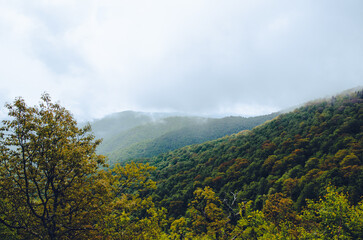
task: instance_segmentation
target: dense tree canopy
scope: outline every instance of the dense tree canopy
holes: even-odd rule
[[[243,131],[237,134],[201,144],[189,146],[159,156],[150,160],[151,164],[157,167],[155,177],[158,181],[158,187],[154,196],[172,215],[177,217],[185,214],[188,204],[193,200],[193,192],[198,188],[211,187],[221,199],[229,200],[237,196],[237,202],[253,200],[253,206],[261,210],[268,196],[275,193],[282,193],[293,200],[293,206],[300,211],[306,204],[305,198],[318,199],[329,182],[349,193],[350,201],[357,204],[361,199],[363,188],[363,135],[362,131],[363,123],[363,107],[362,91],[351,94],[334,97],[328,100],[313,102],[293,111],[279,116],[272,120],[249,131]]]

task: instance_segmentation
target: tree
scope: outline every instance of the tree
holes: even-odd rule
[[[305,227],[306,231],[304,234],[307,236],[319,237],[323,239],[363,239],[363,201],[360,202],[355,206],[350,205],[348,201],[348,195],[344,193],[340,193],[334,186],[327,186],[325,196],[317,201],[307,200],[307,207],[303,212],[302,216],[306,226]]]
[[[276,226],[279,227],[281,223],[285,222],[286,221],[295,222],[297,221],[296,217],[296,213],[293,209],[293,202],[290,198],[286,198],[284,194],[280,193],[276,193],[268,196],[268,198],[266,201],[262,210],[266,218]]]
[[[156,188],[156,183],[150,179],[150,172],[156,169],[146,164],[132,162],[123,166],[117,164],[111,169],[109,178],[111,183],[111,201],[107,209],[108,211],[105,217],[99,221],[99,227],[104,239],[162,239],[165,235],[161,228],[167,223],[166,216],[166,209],[162,208],[156,208],[155,204],[150,196],[147,196],[147,192]]]
[[[187,211],[187,215],[189,215],[192,223],[192,227],[193,232],[199,235],[206,235],[212,239],[225,239],[230,227],[228,223],[229,221],[228,217],[224,213],[221,207],[222,203],[220,199],[216,195],[214,191],[210,187],[206,187],[203,189],[199,188],[194,191],[195,199],[190,203]]]
[[[130,239],[161,239],[166,238],[166,234],[162,230],[163,226],[167,224],[166,215],[166,209],[162,208],[157,208],[151,197],[145,193],[156,188],[156,183],[150,179],[150,172],[156,169],[146,164],[132,162],[123,166],[116,164],[112,170],[109,177],[111,184],[111,190],[110,192],[112,200],[107,208],[107,214],[99,222],[99,228],[103,235],[101,239],[122,239],[126,240]]]
[[[268,222],[262,211],[252,209],[252,201],[248,202],[243,202],[239,204],[240,212],[240,218],[237,223],[237,224],[232,233],[232,239],[238,240],[239,239],[256,239],[263,236],[265,234],[270,232],[274,225]]]
[[[104,166],[104,157],[98,155],[94,152],[101,141],[95,140],[93,135],[89,134],[90,126],[78,128],[77,123],[65,108],[56,103],[52,103],[48,94],[43,94],[39,106],[29,107],[22,98],[18,98],[11,104],[6,104],[11,120],[4,121],[0,133],[0,223],[11,229],[16,229],[18,234],[23,238],[52,239],[80,239],[89,238],[96,230],[93,225],[97,217],[101,216],[107,185],[102,178],[102,171],[99,171],[99,166]]]

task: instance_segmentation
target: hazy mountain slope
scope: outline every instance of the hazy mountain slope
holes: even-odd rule
[[[123,111],[125,112],[116,113],[94,121],[90,123],[92,127],[93,132],[97,138],[108,138],[123,131],[125,131],[134,127],[151,122],[153,120],[152,116],[148,115],[144,113],[129,111]]]
[[[334,97],[327,101],[311,103],[292,112],[280,115],[275,119],[250,131],[246,131],[227,137],[197,145],[189,146],[164,154],[149,160],[154,165],[158,167],[155,177],[159,181],[157,190],[153,197],[176,216],[183,215],[197,187],[209,186],[213,188],[222,199],[232,199],[232,192],[237,197],[236,202],[240,202],[250,199],[254,201],[256,207],[260,208],[266,198],[267,194],[282,192],[292,199],[298,208],[304,205],[306,198],[316,198],[321,195],[327,184],[332,183],[350,194],[350,199],[353,203],[359,201],[363,192],[363,169],[362,165],[363,151],[363,106],[362,91],[353,94]]]
[[[121,132],[110,137],[106,137],[101,145],[98,150],[101,154],[109,155],[115,151],[119,151],[120,149],[124,149],[134,144],[139,144],[156,138],[161,136],[166,133],[178,130],[184,127],[196,124],[202,121],[206,121],[206,119],[194,117],[169,117],[167,118],[160,119],[150,122],[149,122]]]
[[[242,131],[242,130],[251,129],[260,124],[277,116],[277,112],[269,115],[248,118],[238,117],[228,117],[220,119],[196,119],[193,121],[189,120],[189,124],[176,130],[167,131],[157,138],[147,140],[136,143],[128,147],[124,147],[108,154],[109,158],[113,161],[119,162],[125,160],[136,158],[142,158],[155,156],[161,153],[167,152],[185,146],[204,142]]]

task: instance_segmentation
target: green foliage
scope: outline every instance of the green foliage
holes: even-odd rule
[[[309,200],[305,209],[300,212],[293,212],[289,206],[292,200],[276,194],[270,196],[268,201],[266,201],[263,211],[255,210],[252,209],[252,201],[240,204],[240,213],[241,217],[231,235],[233,239],[363,239],[362,216],[363,213],[362,208],[363,201],[359,202],[356,206],[349,204],[347,195],[343,193],[339,193],[334,186],[327,186],[325,195],[317,201]]]
[[[141,193],[150,189],[156,189],[156,183],[150,179],[150,172],[156,169],[155,167],[152,167],[147,164],[144,165],[140,163],[137,164],[133,162],[123,167],[118,164],[116,164],[114,168],[112,168],[111,172],[113,176],[113,184],[115,187],[114,191],[116,196],[119,196],[125,193]]]
[[[341,188],[349,193],[349,200],[356,204],[362,195],[363,189],[363,180],[362,153],[363,137],[362,131],[363,121],[362,94],[358,92],[347,96],[341,96],[335,97],[330,100],[307,105],[289,113],[283,114],[268,122],[249,131],[245,131],[226,137],[196,145],[188,146],[153,158],[148,162],[158,168],[154,176],[158,181],[158,188],[153,196],[160,202],[160,206],[166,207],[172,216],[177,217],[184,215],[196,189],[208,186],[213,188],[219,198],[227,200],[230,193],[237,193],[237,202],[252,200],[261,209],[264,200],[268,194],[283,193],[291,199],[296,210],[301,210],[306,204],[305,198],[317,199],[329,182]],[[173,207],[175,202],[181,202],[177,209]]]
[[[172,222],[170,230],[170,234],[172,238],[177,239],[227,239],[231,228],[229,224],[229,220],[222,208],[222,201],[217,197],[212,189],[206,186],[204,189],[198,188],[194,193],[194,200],[189,205],[187,212],[186,217],[182,217]]]
[[[221,239],[225,238],[229,220],[221,208],[222,204],[220,200],[215,194],[211,188],[206,187],[203,189],[199,188],[194,192],[195,198],[189,205],[187,212],[187,216],[190,216],[192,223],[192,230],[199,235],[204,234],[215,239]]]
[[[106,214],[100,220],[97,226],[103,239],[161,239],[166,236],[162,229],[167,224],[166,215],[166,209],[162,208],[156,208],[151,196],[145,196],[146,192],[156,188],[155,182],[150,179],[150,172],[156,169],[147,165],[131,163],[124,166],[116,165],[111,171],[109,176],[111,200],[107,205]]]
[[[305,230],[308,230],[305,235],[313,237],[319,237],[322,239],[362,239],[363,237],[362,205],[362,201],[356,206],[351,206],[348,201],[348,197],[346,194],[340,193],[333,187],[329,186],[326,190],[327,192],[324,197],[319,199],[318,201],[308,200],[306,209],[303,211],[302,218],[305,223]]]
[[[28,107],[21,98],[8,105],[11,120],[5,121],[0,136],[0,238],[5,239],[210,239],[363,239],[363,208],[362,129],[363,123],[362,92],[335,98],[330,101],[311,104],[281,116],[250,131],[246,131],[202,144],[185,147],[151,159],[150,164],[130,163],[105,170],[104,157],[97,155],[94,150],[99,143],[89,132],[89,127],[79,128],[69,113],[57,104],[51,103],[49,96],[43,95],[40,107]]]
[[[257,210],[253,210],[252,205],[253,201],[248,201],[250,202],[240,204],[240,217],[241,217],[233,231],[231,235],[233,237],[232,239],[240,240],[241,239],[257,239],[272,231],[274,226],[269,222],[267,220],[263,212]]]

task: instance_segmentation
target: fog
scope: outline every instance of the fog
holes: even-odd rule
[[[341,1],[315,1],[311,0],[293,1],[239,1],[235,0],[219,1],[209,0],[157,1],[123,1],[109,0],[105,1],[87,0],[74,1],[66,0],[46,1],[35,0],[31,1],[0,1],[0,117],[4,117],[6,111],[3,106],[18,96],[22,96],[31,105],[38,103],[42,93],[47,92],[75,115],[76,119],[85,120],[99,118],[111,113],[129,110],[148,112],[176,112],[195,115],[234,115],[251,116],[265,114],[284,109],[317,98],[328,96],[363,84],[363,2],[359,0]]]

